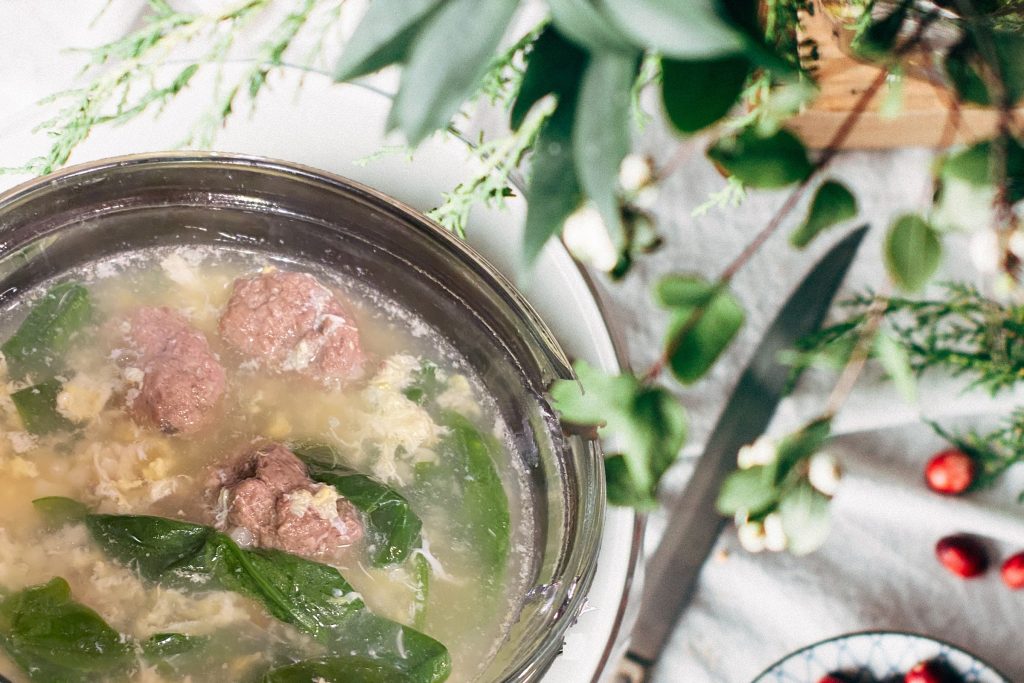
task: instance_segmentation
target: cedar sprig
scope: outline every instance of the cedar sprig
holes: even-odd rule
[[[965,390],[981,388],[994,395],[1015,385],[1024,375],[1024,306],[1003,304],[981,294],[972,284],[948,283],[943,286],[945,297],[922,299],[888,297],[885,302],[882,329],[907,350],[912,369],[919,374],[934,369],[941,369],[970,380]],[[858,332],[868,321],[867,309],[876,298],[875,294],[869,292],[852,297],[841,305],[850,315],[802,341],[792,362],[795,370],[813,366],[833,366],[844,363]]]

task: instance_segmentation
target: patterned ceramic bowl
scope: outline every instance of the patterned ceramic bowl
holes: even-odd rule
[[[978,658],[952,645],[920,635],[895,632],[863,632],[836,637],[803,648],[787,656],[757,677],[752,683],[815,683],[828,673],[841,672],[850,676],[851,683],[872,683],[876,681],[903,681],[903,674],[919,662],[927,660],[940,660],[960,674],[964,683],[1011,683],[1009,679]]]

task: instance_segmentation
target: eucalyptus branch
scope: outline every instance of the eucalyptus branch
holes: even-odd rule
[[[724,290],[734,277],[775,233],[801,200],[812,183],[832,162],[866,110],[868,105],[884,84],[890,69],[882,67],[872,82],[861,94],[832,137],[808,175],[801,180],[767,224],[725,268],[715,281],[714,290],[719,291]],[[657,379],[686,338],[701,321],[705,313],[704,307],[695,307],[688,319],[675,333],[666,345],[658,358],[643,375],[643,382],[650,383]],[[918,45],[924,33],[937,16],[932,12],[923,19],[912,36],[895,50],[895,56],[899,57]]]
[[[738,273],[781,226],[783,222],[796,207],[813,181],[830,164],[864,112],[868,104],[883,85],[888,71],[884,68],[858,99],[822,153],[810,174],[797,185],[766,225],[744,249],[729,263],[716,280],[715,288],[721,290],[728,286],[733,277]],[[649,383],[657,379],[688,334],[693,331],[704,315],[704,309],[698,306],[665,347],[661,355],[644,374],[644,382]]]

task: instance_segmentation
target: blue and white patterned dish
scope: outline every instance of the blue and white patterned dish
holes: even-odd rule
[[[976,657],[952,645],[920,635],[895,632],[863,632],[836,637],[803,648],[787,656],[756,678],[752,683],[815,683],[828,673],[862,671],[864,676],[853,680],[885,680],[890,677],[899,676],[895,680],[902,681],[902,675],[920,661],[936,659],[944,660],[963,677],[964,683],[1010,683],[1010,680]]]

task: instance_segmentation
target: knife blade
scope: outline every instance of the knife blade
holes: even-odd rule
[[[734,469],[739,448],[760,436],[768,426],[789,381],[791,368],[779,362],[780,353],[789,349],[820,326],[868,228],[863,225],[838,242],[815,266],[791,295],[772,322],[733,391],[682,494],[667,512],[668,525],[659,546],[646,566],[646,578],[637,619],[629,648],[617,672],[616,683],[638,683],[645,680],[660,656],[682,612],[691,599],[701,570],[727,520],[717,513],[715,502],[724,479]]]

